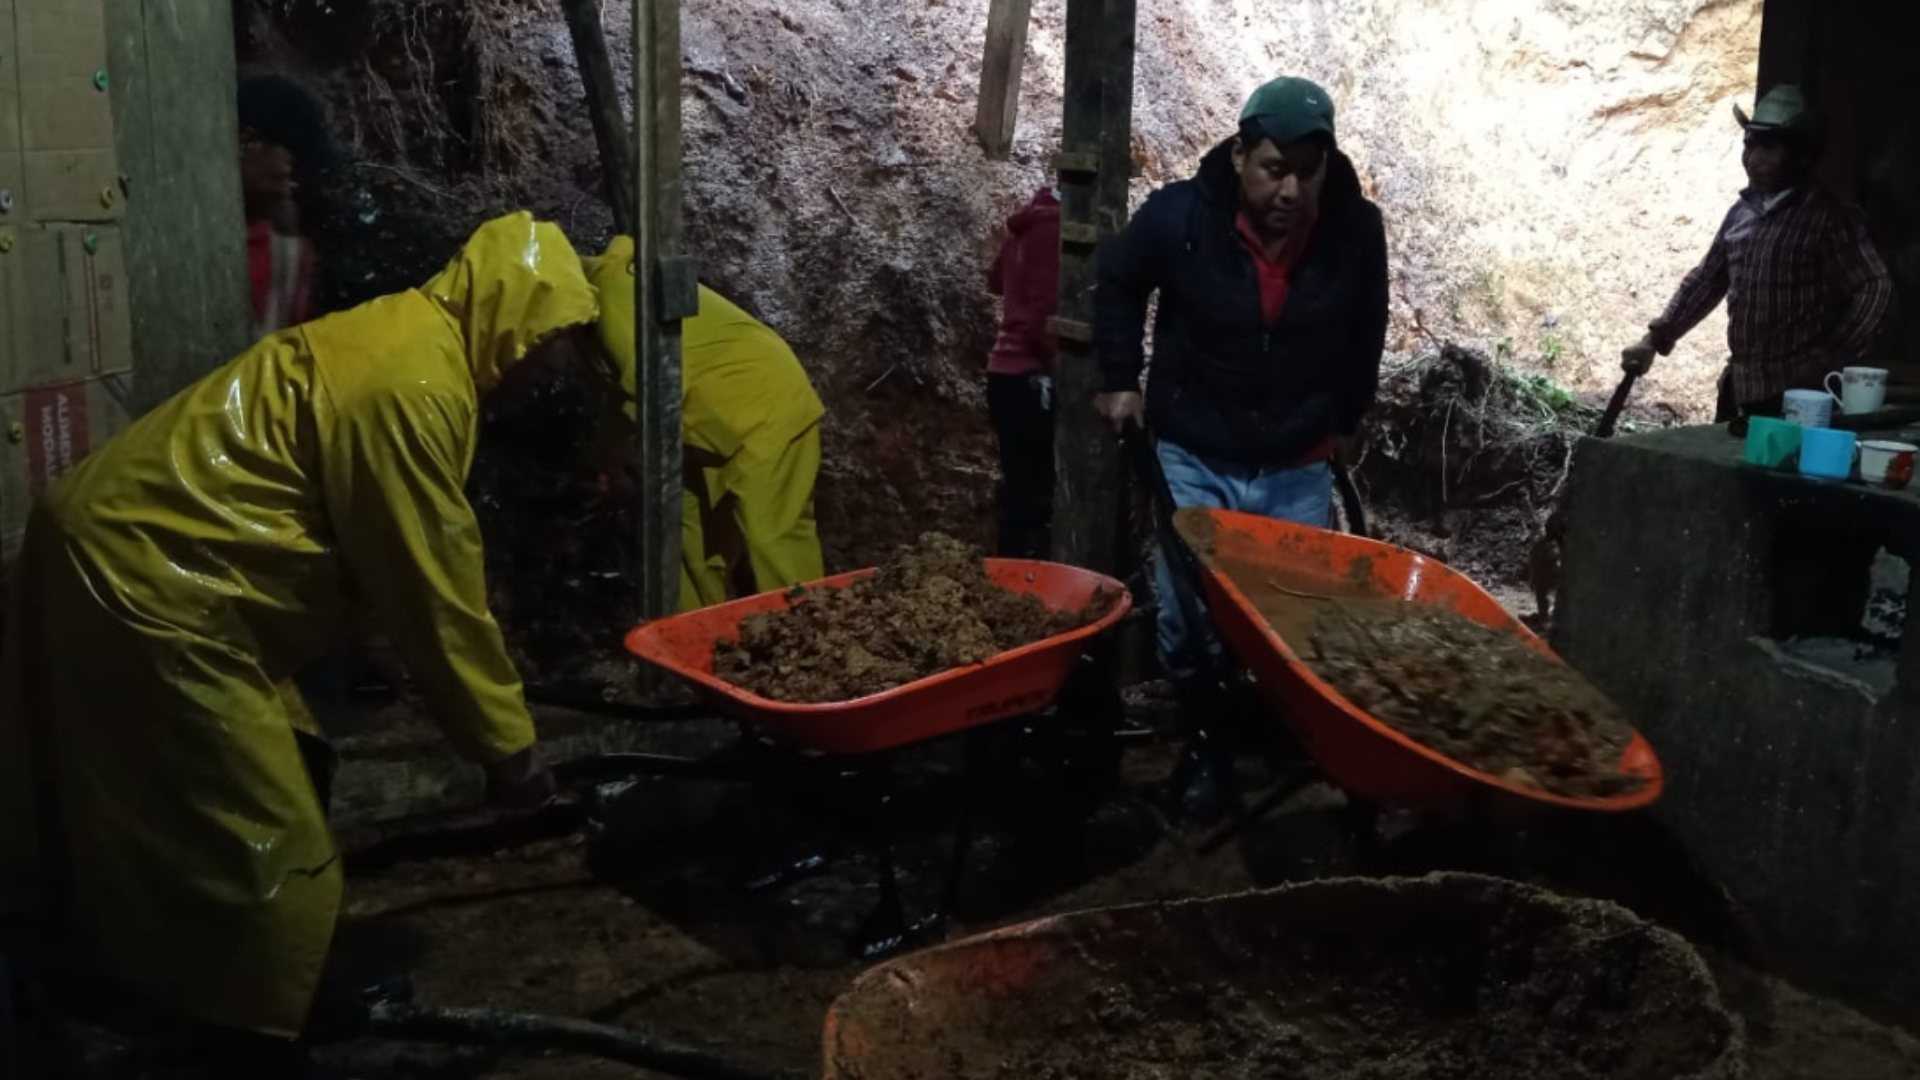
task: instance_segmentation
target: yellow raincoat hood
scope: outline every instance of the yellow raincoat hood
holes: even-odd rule
[[[597,313],[595,295],[582,273],[580,261],[557,225],[534,220],[528,212],[517,212],[482,225],[448,266],[420,289],[455,324],[462,337],[476,388],[483,394],[497,385],[507,369],[525,357],[529,349],[556,331],[593,321]]]

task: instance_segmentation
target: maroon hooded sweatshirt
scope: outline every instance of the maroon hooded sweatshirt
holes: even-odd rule
[[[1057,308],[1059,278],[1060,206],[1050,188],[1041,188],[1026,205],[1007,221],[1008,233],[988,274],[988,291],[1003,298],[1000,330],[988,362],[988,373],[1016,375],[1050,372],[1056,349],[1047,325]]]

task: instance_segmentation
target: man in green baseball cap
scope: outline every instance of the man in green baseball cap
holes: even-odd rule
[[[1860,211],[1821,190],[1812,179],[1820,148],[1820,121],[1800,87],[1783,83],[1761,95],[1750,116],[1736,104],[1733,111],[1746,136],[1742,159],[1749,183],[1726,215],[1703,261],[1685,277],[1673,298],[1642,339],[1622,351],[1624,371],[1642,374],[1725,298],[1727,302],[1729,359],[1720,380],[1715,422],[1734,421],[1753,415],[1780,415],[1784,390],[1819,387],[1826,372],[1859,362],[1871,349],[1892,300],[1892,279],[1868,235]]]
[[[1240,114],[1241,126],[1251,125],[1278,146],[1284,146],[1321,133],[1330,145],[1335,134],[1333,105],[1330,95],[1315,83],[1305,78],[1288,76],[1275,79],[1257,88],[1249,97]]]
[[[1387,320],[1386,247],[1381,213],[1362,193],[1354,166],[1337,147],[1334,102],[1324,88],[1305,78],[1282,76],[1255,89],[1242,108],[1237,132],[1205,155],[1194,177],[1154,191],[1122,233],[1102,245],[1095,298],[1094,342],[1104,384],[1095,409],[1119,431],[1145,420],[1175,504],[1249,512],[1325,528],[1332,522],[1332,464],[1354,437],[1374,398]],[[1191,726],[1189,751],[1173,784],[1185,813],[1201,821],[1216,816],[1231,802],[1232,733],[1220,718],[1233,712],[1203,627],[1188,626],[1177,590],[1184,587],[1161,558],[1156,571],[1159,652]],[[1142,393],[1146,312],[1157,293],[1152,370]]]

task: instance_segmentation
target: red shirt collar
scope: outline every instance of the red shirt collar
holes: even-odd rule
[[[1270,266],[1291,267],[1305,250],[1304,244],[1293,252],[1291,257],[1278,260],[1269,259],[1265,253],[1265,243],[1244,209],[1237,213],[1235,221],[1237,234],[1256,260]],[[1310,244],[1313,226],[1311,223],[1308,227],[1308,240]]]

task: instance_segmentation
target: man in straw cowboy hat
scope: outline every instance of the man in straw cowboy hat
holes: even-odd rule
[[[1724,219],[1703,261],[1686,275],[1673,298],[1640,341],[1623,350],[1623,368],[1634,375],[1647,371],[1655,354],[1664,355],[1725,297],[1728,305],[1730,358],[1721,379],[1715,421],[1725,421],[1748,415],[1778,415],[1784,390],[1818,385],[1826,372],[1867,354],[1890,306],[1893,289],[1886,265],[1872,246],[1859,211],[1819,189],[1812,177],[1820,146],[1818,118],[1798,86],[1778,85],[1759,98],[1751,118],[1736,105],[1733,112],[1746,133],[1742,162],[1750,181]]]

